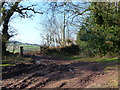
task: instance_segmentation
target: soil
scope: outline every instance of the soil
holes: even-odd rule
[[[23,63],[15,65],[17,66],[7,67],[3,68],[2,77],[2,86],[0,86],[4,89],[9,88],[16,88],[23,89],[27,88],[31,89],[42,88],[118,88],[118,86],[111,84],[110,79],[118,81],[118,71],[117,67],[105,71],[105,68],[109,66],[117,66],[117,63],[113,63],[105,62],[104,63],[100,62],[82,61],[66,60],[62,59],[58,59],[49,57],[45,57],[33,55],[27,55],[23,57],[29,57],[33,59],[33,61],[28,63]],[[35,61],[39,61],[39,63],[35,63]]]

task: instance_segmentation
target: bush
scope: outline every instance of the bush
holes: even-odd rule
[[[72,46],[68,46],[59,48],[51,48],[47,49],[45,53],[43,54],[48,55],[64,55],[65,56],[70,55],[74,55],[78,54],[80,49],[79,48],[77,45],[70,45]]]

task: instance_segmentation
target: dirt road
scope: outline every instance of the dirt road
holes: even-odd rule
[[[110,69],[106,71],[105,70],[106,67],[111,66],[115,64],[116,66],[116,63],[111,64],[107,62],[105,63],[96,62],[92,62],[88,61],[89,62],[81,61],[65,60],[61,60],[53,58],[48,58],[36,56],[31,57],[34,61],[36,60],[41,62],[39,64],[31,63],[21,64],[15,65],[17,66],[3,68],[3,74],[2,87],[5,88],[21,88],[19,89],[29,88],[33,89],[34,88],[114,88],[118,87],[116,85],[118,77],[118,72],[117,67]]]

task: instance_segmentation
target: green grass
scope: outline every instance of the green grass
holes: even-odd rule
[[[74,56],[70,57],[65,57],[68,59],[72,60],[85,61],[97,61],[101,62],[114,61],[120,61],[120,59],[118,58],[106,58],[108,59],[104,58],[106,59],[101,58],[103,59],[98,59],[86,57]]]
[[[4,67],[9,66],[15,66],[15,64],[0,64],[0,66]]]
[[[13,53],[16,53],[20,52],[20,46],[23,46],[24,52],[39,51],[40,50],[40,46],[34,45],[26,45],[22,44],[24,45],[16,45],[15,52]],[[11,52],[13,52],[13,46],[12,45],[8,45],[7,50]]]
[[[111,62],[115,61],[119,61],[120,59],[118,58],[109,58],[107,59],[96,59],[92,61],[94,61],[107,62],[111,61]]]

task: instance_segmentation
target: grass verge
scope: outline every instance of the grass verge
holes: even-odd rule
[[[111,62],[116,61],[120,61],[120,59],[118,57],[112,58],[99,58],[99,59],[87,57],[76,56],[73,56],[69,57],[65,57],[68,59],[72,60],[85,61],[93,61],[104,62],[113,61]]]

